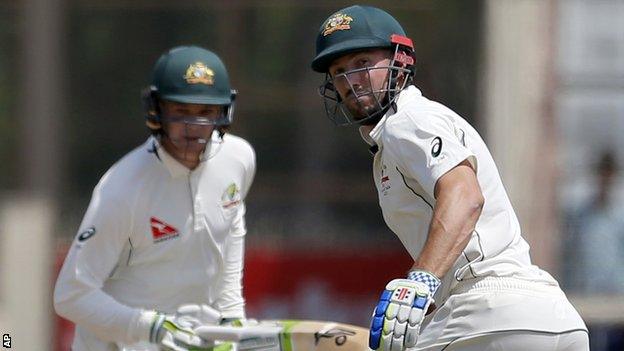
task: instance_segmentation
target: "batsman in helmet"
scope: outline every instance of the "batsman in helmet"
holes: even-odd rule
[[[507,350],[589,350],[587,328],[552,276],[531,263],[528,243],[522,238],[520,226],[489,150],[477,131],[460,116],[444,105],[426,98],[413,82],[416,64],[414,45],[397,20],[380,8],[355,5],[336,11],[323,21],[316,38],[316,54],[310,66],[326,77],[319,89],[328,116],[336,125],[356,125],[373,154],[373,175],[385,223],[399,238],[414,260],[406,275],[390,281],[382,291],[372,314],[369,345],[373,350]]]
[[[214,325],[225,319],[243,319],[245,314],[241,283],[245,233],[245,198],[252,184],[256,167],[254,150],[245,140],[226,132],[232,122],[236,93],[231,87],[226,67],[214,52],[195,46],[184,46],[171,49],[160,57],[153,68],[151,84],[143,93],[146,123],[151,133],[147,141],[125,156],[108,170],[94,190],[90,204],[67,256],[55,286],[54,305],[57,313],[77,324],[72,347],[73,351],[138,350],[212,350],[213,342],[197,335],[193,329],[198,326]]]

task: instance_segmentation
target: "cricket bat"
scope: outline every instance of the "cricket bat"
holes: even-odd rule
[[[242,326],[200,326],[194,330],[199,336],[206,339],[223,341],[223,350],[253,351],[359,351],[368,350],[368,329],[343,323],[301,320],[264,320],[252,325]],[[219,344],[214,350],[220,350]]]

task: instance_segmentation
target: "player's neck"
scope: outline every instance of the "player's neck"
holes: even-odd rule
[[[200,162],[201,153],[196,154],[187,150],[183,151],[175,147],[171,141],[166,138],[161,138],[161,145],[170,156],[183,166],[188,169],[192,171],[199,166]]]
[[[364,133],[368,134],[373,130],[375,126],[373,125],[362,125],[361,127],[360,125],[360,130]]]
[[[176,160],[180,163],[185,167],[192,171],[193,170],[199,165],[199,160],[197,161],[190,161],[183,159],[176,158]]]

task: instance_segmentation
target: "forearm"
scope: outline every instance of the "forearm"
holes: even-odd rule
[[[452,176],[461,176],[463,181],[454,181],[447,179],[440,190],[437,199],[429,229],[428,236],[423,249],[415,261],[412,269],[426,270],[441,278],[447,273],[468,243],[480,215],[484,200],[475,177],[465,177],[466,173],[474,171],[466,166],[458,166],[459,170]]]
[[[94,272],[93,266],[84,262],[78,264],[79,254],[83,254],[86,248],[78,249],[74,248],[68,255],[66,260],[57,280],[54,292],[54,306],[57,313],[63,317],[83,327],[105,341],[111,341],[127,343],[131,343],[142,340],[146,340],[149,336],[149,325],[152,321],[154,313],[149,312],[127,306],[119,302],[102,290],[103,280],[99,277],[109,270],[105,269],[100,272]]]
[[[230,243],[229,243],[224,256],[224,264],[223,275],[220,284],[220,294],[214,306],[222,313],[224,318],[245,318],[244,307],[245,303],[242,294],[242,276],[244,260],[244,235],[237,235],[230,238]]]
[[[132,343],[149,339],[149,328],[155,313],[123,305],[99,289],[75,289],[70,290],[57,287],[54,298],[54,305],[57,313],[86,329],[105,341],[127,343]]]

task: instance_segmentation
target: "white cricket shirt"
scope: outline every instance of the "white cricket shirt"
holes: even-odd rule
[[[255,171],[255,155],[251,146],[241,138],[227,134],[220,141],[215,132],[206,151],[206,160],[191,172],[166,152],[153,137],[116,163],[102,178],[94,190],[91,202],[57,280],[54,296],[55,308],[59,314],[77,324],[74,351],[114,349],[112,341],[129,344],[147,338],[152,316],[151,309],[172,314],[181,303],[207,304],[222,312],[225,317],[244,318],[244,302],[241,284],[246,228],[244,218],[245,210],[244,199],[252,183]]]
[[[565,306],[567,321],[560,323],[542,316],[517,316],[501,319],[493,318],[496,314],[482,312],[491,310],[486,298],[477,298],[468,306],[473,312],[491,319],[493,323],[486,326],[504,329],[529,326],[541,330],[585,326],[566,300],[557,283],[550,275],[531,264],[528,245],[522,237],[519,223],[502,183],[496,166],[482,138],[464,119],[443,105],[425,98],[415,86],[410,86],[401,92],[396,102],[396,110],[390,110],[367,135],[361,128],[362,135],[367,142],[378,147],[374,157],[373,174],[385,222],[398,237],[414,259],[418,257],[426,241],[435,203],[434,187],[440,177],[465,160],[469,161],[475,170],[485,202],[470,241],[448,273],[441,278],[442,284],[435,296],[437,305],[441,306],[453,294],[486,278],[508,278],[514,281],[490,283],[494,291],[501,284],[519,289],[526,288],[528,282],[539,284],[539,289],[551,291],[552,295]],[[462,322],[459,314],[447,313],[446,317],[436,317],[438,330],[424,332],[436,333],[436,339],[442,336],[453,337],[476,330],[484,331],[486,324],[476,325]],[[531,312],[537,305],[532,302],[524,307],[521,302],[517,308]],[[480,283],[486,292],[490,279]],[[457,310],[447,304],[442,310]],[[538,300],[553,306],[552,300]],[[543,311],[551,310],[547,306]],[[459,318],[456,324],[453,318]]]
[[[477,132],[461,117],[443,105],[425,98],[415,86],[410,86],[396,99],[397,113],[390,112],[370,131],[370,136],[379,149],[374,158],[374,181],[378,190],[379,200],[386,223],[395,232],[415,260],[426,242],[430,222],[436,202],[433,193],[436,182],[440,177],[463,161],[468,160],[476,171],[485,202],[472,237],[463,253],[444,279],[438,299],[445,296],[455,283],[465,279],[488,275],[505,276],[518,274],[531,266],[528,245],[521,236],[518,221],[508,198],[493,160],[485,144]]]

